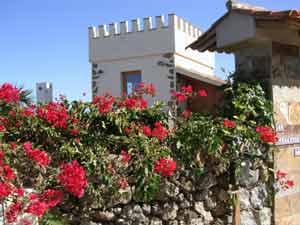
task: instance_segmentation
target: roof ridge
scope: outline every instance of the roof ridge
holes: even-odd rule
[[[269,10],[265,8],[260,6],[256,6],[246,3],[240,2],[236,0],[228,0],[226,4],[227,7],[229,11],[234,10],[243,10],[260,11],[269,11]]]

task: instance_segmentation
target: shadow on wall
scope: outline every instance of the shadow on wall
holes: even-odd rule
[[[179,78],[181,86],[187,85],[191,85],[196,92],[202,89],[205,89],[207,93],[207,97],[199,97],[197,96],[189,98],[188,102],[187,103],[187,109],[191,110],[193,112],[202,112],[213,113],[217,111],[219,105],[223,98],[223,91],[221,87],[222,86],[218,86],[210,84],[209,83],[194,79],[184,75],[178,74],[178,80]]]
[[[200,112],[215,113],[223,98],[223,92],[222,88],[217,86],[202,82],[202,81],[190,79],[189,81],[195,90],[204,89],[207,91],[208,96],[204,98],[198,97],[191,98],[188,103],[188,107],[191,111],[196,112]],[[226,80],[230,74],[234,73],[235,69],[235,63],[234,54],[218,53],[216,55],[216,64],[214,74],[221,79]]]

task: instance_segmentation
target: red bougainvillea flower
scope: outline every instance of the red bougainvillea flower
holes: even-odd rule
[[[107,113],[111,111],[113,107],[114,101],[115,103],[115,98],[112,96],[108,94],[107,94],[103,96],[98,96],[94,97],[93,102],[93,104],[97,105],[99,113]]]
[[[10,142],[9,144],[11,149],[15,149],[17,146],[18,145],[14,142]]]
[[[180,92],[174,92],[176,91],[172,92],[172,96],[176,98],[176,100],[180,103],[185,102],[187,98],[185,94],[184,96],[184,94]]]
[[[294,185],[294,181],[291,180],[287,180],[286,184],[287,188],[292,188]]]
[[[29,154],[29,158],[30,158],[35,161],[36,161],[38,165],[43,166],[47,166],[49,165],[51,161],[48,155],[45,151],[42,151],[38,149],[36,149],[32,150]]]
[[[20,90],[17,88],[8,83],[5,83],[0,86],[0,101],[2,101],[8,104],[8,103],[17,102],[20,100]]]
[[[22,203],[18,202],[11,204],[5,212],[5,219],[6,219],[8,223],[13,223],[17,221],[18,216],[22,210]]]
[[[6,130],[5,126],[1,125],[0,126],[0,132],[4,132]]]
[[[259,126],[256,128],[256,132],[260,134],[260,139],[264,142],[271,143],[275,143],[279,140],[278,139],[277,135],[274,129],[268,126]]]
[[[0,123],[4,125],[7,125],[9,123],[9,119],[4,117],[0,117]]]
[[[121,178],[120,178],[118,182],[120,189],[125,189],[129,186],[128,183],[127,179],[123,177]]]
[[[10,181],[14,180],[16,178],[16,174],[14,172],[10,167],[9,165],[5,165],[2,167],[3,169],[2,173],[3,172],[4,179]]]
[[[23,142],[23,147],[26,153],[30,152],[31,150],[32,152],[32,143],[30,142],[25,142],[24,144]]]
[[[79,119],[75,118],[73,118],[72,117],[71,122],[74,126],[78,124],[79,123]]]
[[[294,181],[292,180],[284,179],[280,179],[279,182],[278,182],[281,188],[281,189],[286,190],[290,189],[294,187]]]
[[[128,110],[137,109],[142,110],[147,108],[148,106],[148,104],[146,100],[141,97],[126,97],[123,101],[119,103],[119,107],[124,107],[128,109]]]
[[[223,123],[224,127],[233,128],[235,128],[236,125],[235,122],[227,119],[224,119]]]
[[[1,149],[0,152],[0,160],[4,160],[3,159],[5,155],[5,154]]]
[[[30,193],[28,197],[29,197],[29,200],[34,200],[38,199],[38,195],[35,193]]]
[[[142,82],[138,84],[138,88],[136,89],[144,89],[146,85],[144,82]]]
[[[61,165],[60,170],[60,172],[57,178],[59,182],[68,192],[77,197],[80,198],[84,195],[84,190],[87,185],[86,173],[84,168],[78,164],[79,163],[75,160],[71,162]]]
[[[3,161],[5,154],[1,149],[0,152],[0,166],[4,165],[3,164]]]
[[[188,86],[183,86],[181,87],[181,91],[184,95],[188,96],[192,94],[193,93],[193,89],[191,85],[186,85]]]
[[[121,159],[124,163],[128,163],[131,159],[132,158],[130,154],[127,154],[129,153],[124,150],[122,150],[121,153]]]
[[[141,98],[136,99],[138,100],[137,108],[142,109],[140,110],[145,109],[148,107],[148,103],[145,99]]]
[[[16,112],[12,110],[10,111],[9,111],[8,115],[14,118],[16,118]]]
[[[175,170],[176,170],[176,163],[175,161],[171,159],[162,158],[158,160],[155,163],[154,167],[154,171],[162,176],[167,177],[169,177],[173,175]]]
[[[10,184],[2,182],[0,182],[0,198],[4,198],[8,196],[12,193],[12,188]]]
[[[44,191],[39,198],[39,200],[44,202],[48,205],[47,206],[49,209],[54,207],[62,202],[63,198],[63,192],[59,190],[49,189],[45,191]]]
[[[288,174],[282,171],[278,170],[276,174],[276,178],[278,179],[285,178],[287,175]]]
[[[142,127],[142,131],[145,136],[151,137],[152,133],[152,131],[150,127],[145,125]]]
[[[23,197],[25,193],[24,189],[22,188],[18,188],[14,190],[14,193],[19,197]]]
[[[288,174],[282,171],[278,170],[276,173],[276,179],[277,183],[280,188],[280,189],[285,190],[289,189],[293,187],[295,185],[293,180],[289,180],[287,177]]]
[[[19,121],[18,120],[15,124],[15,127],[20,128],[22,126],[23,122]]]
[[[206,97],[207,95],[207,94],[206,90],[202,89],[198,91],[197,95],[200,97]]]
[[[290,188],[294,187],[295,184],[294,181],[290,180],[289,179],[286,183],[286,185]]]
[[[77,136],[79,134],[79,130],[75,128],[73,128],[70,133],[72,134],[70,135]]]
[[[145,93],[152,96],[155,96],[156,92],[156,90],[155,86],[151,83],[147,85],[146,85],[145,89]]]
[[[142,83],[139,84],[137,89],[135,91],[140,94],[147,94],[153,96],[155,95],[156,90],[154,85],[150,83],[151,84],[146,84],[142,82]]]
[[[23,142],[23,147],[29,158],[35,161],[36,161],[37,164],[44,167],[49,165],[51,162],[50,158],[46,152],[44,151],[42,151],[37,148],[33,150],[32,147],[32,143],[30,142],[25,142],[24,144]]]
[[[47,203],[42,201],[37,200],[29,204],[28,208],[27,206],[26,212],[34,215],[40,217],[42,217],[47,210],[49,209]]]
[[[27,107],[23,109],[22,109],[20,114],[24,117],[30,117],[34,115],[34,106],[30,106],[32,107]]]
[[[124,129],[125,134],[128,135],[130,134],[131,130],[131,128],[127,127]]]
[[[182,112],[182,117],[187,120],[192,116],[192,112],[190,110],[186,109]]]
[[[154,127],[152,131],[152,137],[156,137],[157,138],[161,141],[162,141],[167,137],[169,133],[167,129],[163,126],[161,122],[155,122]]]
[[[59,103],[51,102],[52,103],[48,103],[44,108],[39,108],[37,109],[37,113],[38,117],[45,120],[56,128],[67,128],[68,122],[68,121],[70,117],[67,110],[64,105],[63,105]]]

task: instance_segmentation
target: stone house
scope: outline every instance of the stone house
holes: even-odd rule
[[[157,92],[156,99],[162,100],[170,105],[174,102],[171,97],[171,93],[177,90],[183,85],[191,84],[195,89],[206,88],[209,98],[195,99],[193,101],[204,105],[207,110],[213,109],[220,94],[217,90],[218,86],[222,85],[224,81],[214,75],[215,54],[208,52],[201,53],[191,49],[186,49],[187,46],[198,38],[202,33],[200,29],[183,19],[174,14],[169,14],[167,22],[163,16],[158,16],[154,19],[150,17],[144,18],[142,25],[139,19],[133,19],[130,24],[128,21],[95,27],[89,27],[89,59],[92,66],[92,88],[93,96],[109,92],[113,95],[119,96],[124,93],[129,94],[136,85],[141,82],[152,83],[156,86]],[[191,108],[197,110],[197,104],[191,104]],[[153,23],[155,19],[155,26]]]

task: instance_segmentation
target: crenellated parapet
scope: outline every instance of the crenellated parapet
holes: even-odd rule
[[[159,31],[164,29],[179,30],[186,33],[188,35],[195,38],[199,37],[202,33],[200,29],[182,18],[174,14],[170,14],[166,17],[162,15],[154,17],[146,17],[142,19],[138,18],[130,21],[124,21],[117,23],[104,24],[97,27],[89,27],[89,38],[100,38],[111,37],[130,34],[134,33],[145,32],[150,32]]]

